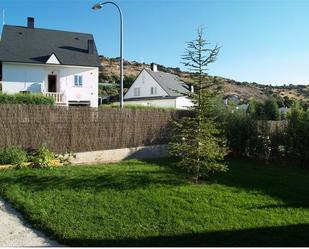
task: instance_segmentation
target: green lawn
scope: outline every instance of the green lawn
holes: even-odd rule
[[[295,168],[286,168],[247,161],[230,161],[230,171],[218,178],[216,183],[195,185],[184,180],[183,175],[174,169],[169,159],[158,161],[130,161],[114,164],[83,167],[67,167],[50,170],[45,169],[37,170],[12,170],[0,171],[0,195],[10,201],[18,209],[23,212],[27,219],[37,228],[42,230],[60,242],[68,245],[89,246],[164,246],[269,246],[280,245],[309,246],[309,171]]]

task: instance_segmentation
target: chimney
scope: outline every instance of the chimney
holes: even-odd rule
[[[190,85],[190,92],[193,93],[194,93],[194,86],[192,85]]]
[[[94,54],[94,40],[90,39],[88,41],[88,54]]]
[[[157,66],[155,63],[151,63],[150,68],[151,66],[151,70],[154,72],[157,72],[158,71]]]
[[[28,17],[27,20],[27,27],[33,29],[34,29],[34,18],[32,17]]]

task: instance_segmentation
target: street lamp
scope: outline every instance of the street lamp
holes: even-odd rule
[[[104,4],[111,4],[115,6],[118,10],[120,15],[120,108],[122,109],[124,104],[123,103],[123,17],[122,12],[120,8],[116,3],[109,1],[101,3],[99,3],[95,4],[92,8],[93,10],[97,10],[102,8]]]

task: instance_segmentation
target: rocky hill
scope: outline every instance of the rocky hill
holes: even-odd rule
[[[216,83],[217,88],[226,96],[237,95],[241,102],[247,102],[251,99],[259,100],[263,100],[271,96],[275,97],[280,106],[284,105],[289,106],[294,99],[300,100],[304,105],[309,105],[309,86],[299,85],[288,85],[278,86],[264,85],[256,83],[241,82],[216,76],[209,76],[209,80]],[[119,82],[119,58],[108,58],[100,55],[101,64],[100,71],[100,82],[109,83]],[[124,82],[125,90],[129,87],[138,75],[145,67],[149,67],[148,64],[141,63],[134,61],[128,61],[124,60],[124,76],[125,74]],[[183,81],[188,83],[192,82],[192,73],[182,71],[178,68],[168,67],[158,64],[158,70],[171,73],[179,76]]]

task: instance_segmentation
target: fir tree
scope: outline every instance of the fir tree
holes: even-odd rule
[[[195,88],[197,92],[188,95],[194,100],[194,106],[190,109],[190,113],[188,117],[184,117],[174,124],[173,135],[170,144],[170,150],[171,154],[180,157],[179,166],[184,167],[196,183],[202,177],[212,178],[216,173],[226,171],[227,167],[224,161],[227,151],[220,127],[217,120],[216,110],[218,102],[214,100],[216,93],[209,88],[214,84],[209,82],[206,71],[209,64],[215,61],[220,48],[216,45],[213,49],[206,48],[208,44],[203,37],[203,30],[199,28],[197,39],[188,43],[184,57],[183,55],[184,64],[188,69],[194,73]]]

